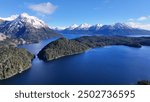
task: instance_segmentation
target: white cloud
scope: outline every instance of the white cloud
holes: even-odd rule
[[[135,19],[132,18],[128,19],[128,21],[135,21],[133,20]]]
[[[58,7],[49,2],[45,3],[43,3],[32,5],[29,6],[30,9],[39,13],[46,14],[52,14],[57,8]]]
[[[134,28],[138,28],[148,30],[150,30],[150,24],[146,24],[134,22],[127,22],[128,25]]]
[[[137,20],[141,21],[146,20],[150,17],[148,16],[141,16],[143,17],[139,17]]]
[[[142,16],[138,18],[131,18],[127,20],[129,21],[141,21],[150,20],[150,16]]]

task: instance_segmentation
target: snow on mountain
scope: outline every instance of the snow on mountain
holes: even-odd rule
[[[98,24],[94,25],[97,29],[101,28],[103,25],[101,24]]]
[[[48,27],[43,21],[33,16],[29,16],[27,13],[24,13],[20,14],[16,19],[16,16],[12,15],[14,16],[9,17],[8,16],[9,20],[7,18],[7,23],[6,21],[3,25],[3,22],[1,26],[5,27],[6,25],[8,29],[8,30],[13,31],[13,30],[21,28],[25,26],[25,25],[33,27],[38,29],[46,27]]]
[[[41,20],[36,17],[32,16],[30,16],[26,13],[23,13],[21,14],[15,19],[11,21],[6,21],[1,23],[0,26],[0,32],[6,35],[11,38],[16,39],[22,39],[29,42],[29,43],[41,41],[40,40],[51,38],[53,37],[57,37],[61,36],[61,35],[50,29],[47,24],[46,24]]]
[[[12,21],[12,22],[11,26],[18,27],[23,25],[23,23],[28,23],[30,25],[36,27],[34,28],[39,28],[47,26],[44,22],[44,21],[41,20],[33,16],[29,16],[27,13],[23,13],[19,15],[13,15],[9,17],[5,18],[1,18],[0,16],[0,20],[1,19],[5,21]]]
[[[60,28],[62,27],[51,27],[52,29],[56,30],[56,28],[58,29],[57,30],[61,29],[60,30],[96,30],[111,29],[132,29],[132,27],[126,24],[122,23],[118,23],[111,25],[104,25],[100,24],[92,25],[85,23],[83,24],[82,24],[78,26],[77,24],[72,24],[74,25],[65,28],[65,27],[62,29]]]
[[[132,29],[132,27],[124,23],[117,23],[113,25],[114,29]]]
[[[0,17],[0,19],[4,20],[5,21],[11,21],[17,18],[19,15],[12,15],[12,16],[4,18]]]
[[[25,23],[36,28],[48,27],[47,26],[42,20],[41,20],[33,16],[29,16],[27,13],[23,13],[20,15],[13,21],[12,22],[11,26],[14,27],[12,26],[17,27],[25,25],[23,24]]]
[[[98,30],[104,25],[100,24],[97,24],[92,26],[88,29],[93,30]]]
[[[105,25],[101,26],[100,30],[108,29],[110,30],[114,30],[121,29],[119,30],[124,29],[134,29],[132,27],[126,24],[122,23],[114,23],[116,24],[109,25]]]
[[[74,28],[74,30],[72,26],[72,30],[70,30],[67,28],[64,30],[59,31],[59,29],[57,32],[65,34],[96,34],[111,35],[128,35],[133,34],[131,35],[138,34],[136,35],[143,34],[150,34],[150,31],[149,31],[142,29],[138,29],[130,26],[130,25],[123,23],[118,23],[110,25],[101,25],[103,24],[90,25],[86,23],[84,24],[82,24],[77,27]]]
[[[99,30],[102,26],[102,24],[91,25],[86,23],[82,24],[79,25],[75,24],[74,24],[70,26],[66,27],[51,27],[50,25],[50,28],[54,30],[59,30],[57,31],[62,30],[85,30],[94,29]]]
[[[76,28],[76,29],[81,30],[87,30],[92,26],[89,24],[85,23],[83,24],[82,24],[77,27]]]
[[[79,26],[77,24],[73,24],[73,25],[68,27],[67,29],[69,30],[73,30]]]

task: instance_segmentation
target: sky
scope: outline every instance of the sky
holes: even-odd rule
[[[84,23],[95,24],[111,24],[119,22],[127,23],[133,26],[139,26],[144,27],[150,29],[150,0],[0,0],[0,17],[4,17],[2,18],[8,17],[12,15],[19,14],[26,12],[30,15],[35,16],[41,19],[51,26],[68,26],[74,24],[80,24]]]

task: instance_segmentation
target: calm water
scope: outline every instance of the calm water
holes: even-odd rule
[[[150,35],[128,35],[128,37],[150,37]]]
[[[26,71],[21,74],[17,75],[12,78],[6,80],[0,81],[0,84],[47,84],[51,85],[56,84],[60,85],[58,84],[64,85],[69,84],[109,84],[107,85],[114,84],[134,84],[139,80],[150,80],[150,47],[144,46],[141,48],[135,48],[123,46],[108,46],[106,47],[93,49],[85,52],[86,53],[66,57],[46,63],[42,61],[37,58],[33,60],[32,65],[33,63],[32,68]],[[37,44],[33,44],[20,46],[18,47],[25,48],[36,55],[41,49],[43,47],[51,41],[52,41],[57,39],[52,39],[48,40],[44,40]],[[71,38],[79,37],[80,36],[70,35],[65,35],[66,37]]]

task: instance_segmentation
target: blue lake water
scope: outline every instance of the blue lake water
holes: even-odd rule
[[[136,84],[137,81],[142,80],[150,80],[150,47],[146,46],[144,46],[141,48],[135,48],[124,46],[107,46],[105,47],[92,49],[81,54],[65,57],[55,60],[48,62],[47,63],[40,60],[36,57],[33,61],[32,63],[32,67],[28,70],[11,78],[6,80],[0,81],[0,84],[24,84],[37,85],[35,84],[42,85],[40,84],[49,85],[72,85],[76,84],[83,85],[116,85],[125,85]],[[21,48],[25,48],[29,51],[35,54],[36,54],[47,44],[52,41],[57,39],[47,39],[49,40],[44,40],[37,44],[33,44],[18,46]],[[80,36],[82,35],[65,35],[65,37],[70,38],[75,38]]]

